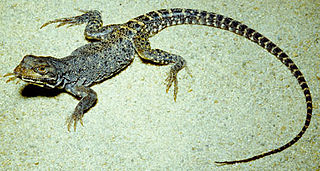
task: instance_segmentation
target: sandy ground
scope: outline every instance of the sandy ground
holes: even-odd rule
[[[188,61],[188,65],[193,75],[191,79],[185,70],[179,73],[179,90],[177,102],[173,102],[173,91],[166,94],[164,81],[170,66],[156,66],[144,63],[137,57],[128,68],[115,77],[93,87],[98,94],[98,103],[84,116],[84,127],[79,126],[76,132],[68,132],[65,123],[66,117],[72,113],[78,101],[67,93],[45,90],[15,82],[5,83],[6,78],[0,78],[0,170],[91,170],[95,169],[130,170],[239,170],[276,170],[319,169],[320,154],[319,121],[319,95],[320,63],[319,44],[320,6],[319,1],[305,0],[272,0],[266,1],[252,0],[248,1],[236,0],[164,1],[130,1],[126,0],[89,2],[85,1],[26,1],[22,0],[10,1],[0,1],[0,75],[11,72],[25,54],[29,54],[60,57],[66,56],[78,47],[87,43],[83,36],[84,26],[57,29],[52,25],[40,30],[42,24],[53,19],[81,14],[76,9],[96,9],[102,11],[105,24],[122,23],[134,17],[156,9],[178,7],[202,9],[222,14],[237,19],[264,34],[287,52],[305,75],[313,96],[314,116],[309,129],[300,141],[292,147],[280,153],[249,163],[218,167],[212,162],[216,161],[240,159],[251,156],[279,147],[293,138],[302,128],[306,113],[305,99],[299,85],[288,69],[273,56],[254,43],[227,31],[201,26],[180,26],[167,29],[151,39],[153,47],[160,48],[182,56]]]

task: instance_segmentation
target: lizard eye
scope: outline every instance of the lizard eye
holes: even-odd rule
[[[46,66],[44,65],[42,65],[38,67],[37,66],[36,71],[39,73],[44,74],[48,71],[46,71]]]

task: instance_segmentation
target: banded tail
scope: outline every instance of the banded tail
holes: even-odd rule
[[[312,100],[309,88],[303,75],[294,62],[290,59],[286,53],[271,41],[260,33],[237,21],[231,18],[218,14],[210,12],[191,9],[174,8],[172,9],[164,9],[153,11],[135,18],[126,23],[128,26],[137,30],[139,35],[147,38],[151,37],[166,28],[171,26],[188,24],[195,25],[203,25],[227,30],[244,37],[254,42],[269,52],[282,62],[291,72],[296,78],[304,93],[306,101],[307,109],[306,119],[304,125],[301,130],[292,140],[277,148],[261,154],[248,158],[239,160],[216,162],[215,163],[220,165],[240,163],[248,162],[262,158],[282,151],[288,148],[297,142],[303,135],[309,126],[312,115]]]

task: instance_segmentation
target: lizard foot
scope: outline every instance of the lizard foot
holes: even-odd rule
[[[178,69],[178,71],[174,69],[171,69],[168,75],[168,76],[165,81],[167,82],[166,90],[167,94],[169,90],[172,85],[173,82],[174,84],[174,101],[176,101],[178,90],[178,85],[177,74],[179,71]],[[185,68],[190,77],[192,77],[191,71],[189,70],[187,66],[183,67]]]
[[[178,84],[177,75],[178,71],[176,71],[172,69],[171,69],[166,80],[167,84],[166,92],[168,93],[169,90],[172,85],[173,82],[174,84],[174,101],[176,101],[176,99],[178,91]]]
[[[58,23],[57,28],[65,25],[69,24],[68,28],[69,27],[86,23],[87,22],[93,18],[97,17],[98,19],[101,16],[99,11],[95,10],[92,11],[78,10],[85,13],[79,16],[70,17],[66,18],[62,18],[50,21],[47,22],[40,27],[40,29],[41,29],[46,26],[50,24],[57,23]]]
[[[83,127],[83,124],[82,117],[85,115],[81,112],[76,112],[76,110],[73,114],[66,119],[66,122],[68,129],[69,132],[72,125],[72,123],[74,127],[74,131],[76,131],[76,126],[78,121],[80,121],[80,122]]]

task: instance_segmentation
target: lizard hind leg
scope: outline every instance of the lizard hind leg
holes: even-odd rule
[[[166,88],[166,92],[168,92],[173,83],[174,87],[174,101],[176,101],[178,90],[178,84],[177,73],[186,66],[186,62],[181,56],[177,55],[158,49],[144,48],[146,49],[140,50],[138,48],[138,53],[141,58],[152,62],[158,64],[162,65],[173,64],[170,69],[168,76],[166,80],[167,84]]]

